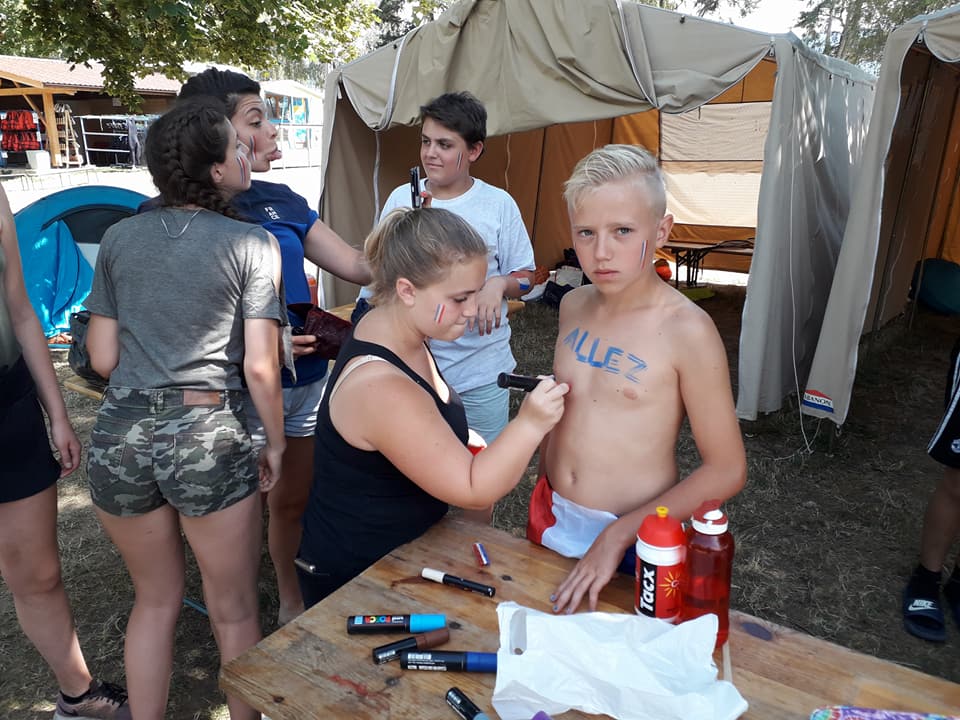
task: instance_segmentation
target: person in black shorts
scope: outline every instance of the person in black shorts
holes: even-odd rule
[[[12,595],[21,628],[50,667],[60,687],[54,718],[82,718],[131,718],[124,688],[92,679],[81,651],[69,603],[62,581],[57,538],[57,479],[73,472],[80,462],[81,446],[70,423],[42,330],[25,290],[14,220],[4,191],[0,187],[0,573]],[[49,418],[52,438],[60,457],[59,463],[51,451],[41,405]]]
[[[925,640],[942,643],[946,638],[944,613],[940,598],[942,569],[952,544],[960,535],[960,337],[952,350],[946,385],[946,410],[928,447],[928,452],[931,457],[945,466],[944,473],[927,505],[921,535],[920,561],[904,590],[903,601],[904,628],[910,633]],[[960,565],[955,565],[952,574],[942,585],[943,595],[956,623],[960,626]]]

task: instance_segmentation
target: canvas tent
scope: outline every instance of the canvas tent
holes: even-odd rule
[[[756,236],[740,345],[738,414],[748,418],[778,408],[786,392],[796,389],[795,368],[809,365],[847,214],[851,166],[858,161],[872,103],[872,78],[856,68],[810,51],[793,35],[767,35],[621,0],[465,0],[403,38],[329,74],[325,88],[322,218],[342,236],[358,245],[376,220],[378,207],[418,160],[418,106],[445,91],[468,90],[484,101],[489,114],[487,151],[475,167],[478,176],[508,189],[518,202],[540,264],[552,265],[571,243],[560,188],[576,161],[593,148],[610,142],[638,143],[659,151],[669,178],[670,204],[688,236],[711,240]],[[325,297],[341,304],[354,299],[357,288],[324,276]]]
[[[139,204],[148,198],[143,194],[122,188],[90,185],[66,189],[47,196],[21,209],[14,216],[27,293],[47,337],[69,330],[69,314],[81,309],[83,301],[90,292],[96,255],[103,232],[112,224],[135,213]]]
[[[918,17],[892,32],[885,46],[871,124],[865,144],[862,165],[858,173],[848,221],[820,337],[804,395],[803,412],[842,424],[847,417],[857,362],[858,344],[862,333],[875,330],[903,311],[915,265],[922,258],[943,258],[960,264],[960,63],[960,5]]]

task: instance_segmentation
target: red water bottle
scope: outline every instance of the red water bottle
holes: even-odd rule
[[[636,589],[635,612],[674,623],[679,619],[681,606],[681,587],[686,549],[686,541],[681,524],[678,520],[669,516],[668,507],[658,506],[655,515],[647,515],[637,533],[636,550]]]
[[[686,621],[712,612],[718,616],[718,631],[715,649],[721,647],[727,640],[729,632],[729,603],[734,545],[734,538],[728,530],[728,518],[721,509],[719,499],[703,502],[696,510],[686,531],[687,542],[686,571],[683,586],[682,620]]]

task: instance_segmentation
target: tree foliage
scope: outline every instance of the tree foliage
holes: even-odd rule
[[[16,12],[16,22],[0,38],[2,51],[61,58],[78,64],[94,59],[104,64],[105,91],[135,108],[140,100],[133,90],[134,78],[157,72],[176,78],[184,78],[183,63],[189,61],[225,63],[255,70],[275,67],[280,58],[296,58],[319,62],[341,62],[351,59],[355,38],[375,21],[372,6],[361,0],[155,0],[0,0],[4,20]]]
[[[957,0],[810,0],[808,9],[801,14],[797,21],[798,26],[802,28],[804,40],[813,47],[828,55],[838,57],[874,71],[878,68],[887,38],[894,29],[916,16],[949,6]]]
[[[451,0],[380,0],[376,13],[379,21],[380,31],[376,46],[382,46],[402,37],[421,24],[435,19],[451,4]]]

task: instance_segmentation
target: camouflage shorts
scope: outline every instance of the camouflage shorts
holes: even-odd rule
[[[255,492],[258,486],[257,455],[247,431],[241,391],[222,391],[218,405],[183,405],[183,391],[175,389],[151,390],[108,388],[92,432],[88,458],[88,476],[92,500],[97,507],[113,515],[124,516],[142,515],[168,503],[185,516],[202,516],[226,508]]]

